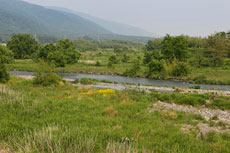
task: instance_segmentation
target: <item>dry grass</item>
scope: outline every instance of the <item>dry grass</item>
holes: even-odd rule
[[[67,137],[70,134],[68,130],[65,131],[66,135],[67,136],[62,136],[58,134],[64,131],[57,126],[49,126],[47,127],[43,127],[43,128],[39,130],[35,130],[32,132],[28,132],[24,133],[24,139],[18,140],[13,140],[14,146],[14,150],[19,153],[41,152],[60,153],[92,153],[94,149],[95,145],[95,139],[93,138],[80,137],[78,142],[74,144],[69,144],[68,141]]]
[[[19,104],[24,108],[25,103],[24,102],[24,97],[18,92],[9,88],[4,85],[0,85],[0,103],[5,103],[13,105],[14,104]]]
[[[135,148],[130,144],[122,143],[110,142],[107,144],[106,151],[104,152],[109,153],[138,153],[138,150]]]
[[[118,111],[113,107],[115,106],[111,106],[106,108],[105,107],[104,113],[108,116],[117,116],[118,115]]]

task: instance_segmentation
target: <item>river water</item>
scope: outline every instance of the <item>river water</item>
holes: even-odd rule
[[[165,87],[184,87],[184,88],[197,86],[198,85],[202,88],[200,89],[215,89],[230,90],[230,85],[214,85],[198,84],[192,84],[179,81],[161,80],[157,80],[145,78],[140,78],[128,77],[112,75],[102,75],[90,74],[72,73],[58,73],[59,76],[60,74],[63,78],[68,79],[72,79],[91,78],[100,80],[104,80],[115,81],[119,83],[133,83],[137,85],[139,84],[144,85],[149,85]],[[9,73],[13,75],[34,75],[34,72],[20,71],[10,71]]]

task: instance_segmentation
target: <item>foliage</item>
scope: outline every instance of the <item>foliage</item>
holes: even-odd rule
[[[222,66],[224,62],[224,56],[225,58],[227,54],[227,50],[225,38],[221,36],[221,35],[217,33],[218,34],[213,35],[208,37],[207,42],[207,48],[209,55],[210,59],[211,58],[210,62],[211,60],[211,65],[215,67],[218,66]]]
[[[96,41],[92,41],[83,39],[78,39],[80,40],[76,40],[75,39],[74,44],[76,48],[77,49],[82,52],[87,51],[96,51],[98,48],[98,43]]]
[[[70,64],[77,63],[80,57],[80,53],[75,49],[73,42],[72,42],[67,39],[63,40],[59,40],[57,44],[58,45],[51,44],[47,44],[43,46],[41,46],[37,54],[37,58],[40,59],[42,59],[50,63],[52,63],[56,65],[58,67],[65,67],[66,64]]]
[[[97,79],[87,78],[82,78],[80,81],[80,83],[84,85],[93,84],[97,82],[98,80]]]
[[[154,50],[150,51],[145,51],[145,53],[143,61],[144,64],[149,64],[150,63],[152,59],[161,60],[163,59],[163,55],[160,50]]]
[[[3,46],[0,45],[0,64],[2,64],[11,63],[13,60],[13,55],[12,51],[10,51],[7,47]]]
[[[8,73],[5,65],[0,63],[0,83],[5,83],[10,80],[10,76],[9,73]]]
[[[39,46],[35,39],[33,38],[28,34],[15,34],[17,35],[13,35],[10,41],[7,42],[7,47],[11,50],[12,50],[16,59],[22,59],[29,58],[38,50],[38,46]]]
[[[147,49],[145,50],[151,51],[156,50],[160,50],[161,48],[162,43],[162,39],[160,38],[156,38],[158,39],[150,40],[149,40],[145,47]]]
[[[161,50],[162,48],[162,53],[164,56],[164,58],[170,61],[171,61],[175,58],[180,61],[185,61],[188,57],[188,43],[184,36],[180,36],[172,37],[170,35],[166,35],[164,38],[163,42],[162,40],[162,45]]]
[[[128,63],[130,59],[130,57],[126,54],[124,54],[121,60],[123,63]]]
[[[39,64],[39,66],[36,72],[35,73],[35,78],[33,79],[33,83],[37,85],[47,86],[51,86],[52,85],[57,86],[61,81],[61,77],[56,74],[52,71],[52,66],[51,66],[43,61],[42,59]]]
[[[110,56],[108,60],[108,64],[109,66],[114,64],[118,64],[119,61],[118,60],[116,56],[115,55],[111,55],[113,56]]]
[[[190,73],[190,69],[187,63],[181,62],[179,62],[176,66],[173,72],[173,76],[179,77],[182,76],[186,76]]]
[[[132,67],[131,68],[126,70],[123,75],[125,76],[129,76],[132,77],[136,76],[138,71],[141,69],[140,62],[139,60],[135,60],[133,63]]]
[[[0,83],[6,83],[10,78],[10,76],[5,65],[7,63],[9,63],[13,61],[13,53],[4,46],[1,46],[0,44]]]

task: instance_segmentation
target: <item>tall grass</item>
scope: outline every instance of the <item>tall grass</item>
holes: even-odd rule
[[[180,129],[182,125],[189,124],[196,126],[200,121],[197,116],[180,112],[164,112],[157,111],[150,113],[148,110],[156,100],[157,95],[148,94],[148,93],[131,90],[123,91],[117,91],[105,93],[98,89],[82,87],[74,87],[69,84],[60,85],[55,87],[34,86],[32,81],[14,78],[5,86],[0,88],[0,139],[2,146],[7,146],[11,152],[38,152],[51,153],[49,152],[78,153],[98,153],[109,152],[113,153],[140,152],[157,152],[162,153],[173,152],[186,153],[196,152],[200,153],[211,152],[230,152],[230,134],[216,134],[211,140],[204,138],[197,138],[197,132],[189,134],[183,133]],[[184,94],[176,93],[182,97]]]

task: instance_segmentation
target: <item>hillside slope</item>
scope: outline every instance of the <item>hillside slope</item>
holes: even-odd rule
[[[0,0],[0,34],[24,33],[35,33],[53,35],[60,37],[67,37],[74,38],[83,36],[87,34],[113,34],[112,32],[92,22],[77,15],[72,14],[65,12],[55,10],[46,8],[40,6],[17,0]]]
[[[48,8],[61,11],[71,13],[80,16],[93,22],[101,26],[102,27],[107,29],[119,35],[135,36],[150,37],[158,37],[157,35],[147,31],[138,27],[133,26],[121,23],[110,21],[93,16],[90,15],[85,13],[80,12],[76,12],[72,10],[64,8],[56,7],[46,7]]]

